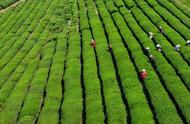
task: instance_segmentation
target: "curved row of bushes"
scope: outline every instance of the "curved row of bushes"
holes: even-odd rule
[[[0,107],[7,98],[16,84],[17,81],[19,80],[26,68],[28,63],[29,63],[30,59],[26,64],[26,62],[24,59],[17,67],[17,69],[14,69],[16,68],[12,66],[10,67],[9,65],[9,70],[10,70],[12,74],[8,77],[2,77],[1,80],[2,78],[1,83],[1,85],[3,85],[1,89],[0,90]],[[5,55],[6,51],[6,49],[4,53],[2,49],[1,53],[2,51]],[[2,76],[5,73],[1,73]],[[11,44],[9,44],[10,46],[11,48]],[[30,58],[28,57],[30,56],[26,57],[26,58]],[[8,48],[10,47],[8,46],[7,46]],[[13,73],[12,71],[13,69]]]
[[[31,5],[33,9],[34,5],[35,6],[34,2],[35,3],[37,4],[37,1],[26,1],[28,2],[24,2],[20,4],[19,5],[19,6],[13,9],[9,9],[6,13],[1,13],[2,17],[1,15],[0,22],[1,22],[0,27],[1,27],[0,29],[1,33],[3,33],[2,31],[7,27],[9,27],[9,28],[13,26],[14,25],[11,25],[9,26],[9,22],[10,24],[15,23],[20,19],[22,19],[21,17],[25,15],[26,16],[24,13],[30,8]],[[3,34],[6,35],[6,34],[7,33]],[[5,30],[8,31],[10,30]]]
[[[50,50],[55,48],[51,46],[56,43],[54,42],[49,42],[44,49],[42,55],[43,56],[42,59],[44,61],[40,61],[39,67],[37,71],[34,76],[33,80],[32,80],[30,85],[30,81],[25,83],[28,83],[24,85],[22,82],[22,80],[20,80],[14,88],[11,95],[10,95],[1,108],[2,108],[1,115],[0,117],[2,118],[1,121],[5,123],[11,123],[15,122],[20,119],[20,113],[22,118],[26,114],[28,113],[26,112],[31,112],[31,109],[34,113],[33,109],[36,107],[41,107],[36,102],[41,102],[41,96],[43,96],[43,92],[44,88],[38,89],[39,86],[45,86],[45,80],[46,80],[48,76],[48,72],[50,64],[51,61],[50,60],[48,65],[48,59],[51,60],[50,55],[51,57],[51,53],[53,54],[52,50]],[[39,53],[40,50],[45,41],[47,41],[47,36],[49,33],[50,32],[47,33],[48,29],[48,25],[49,25],[52,23],[50,21],[47,26],[47,21],[45,25],[40,25],[40,26],[37,31],[39,34],[42,30],[38,30],[43,27],[43,32],[41,32],[41,36],[39,38],[39,42],[33,47],[29,53],[26,58],[23,59],[22,64],[25,64],[32,60],[30,59],[36,58]],[[46,12],[50,15],[49,19],[51,17],[51,13],[54,12],[55,8],[56,8],[56,4],[51,4],[50,9]],[[35,100],[32,98],[36,98],[37,93],[38,95],[39,101],[36,99]],[[17,91],[17,87],[21,87],[21,89]],[[32,103],[33,107],[29,108],[28,108]],[[22,96],[20,95],[17,96],[16,94],[23,94]],[[35,88],[36,87],[36,92],[33,92]],[[46,18],[47,18],[48,20],[47,15],[43,17]],[[37,91],[41,91],[42,94],[41,94],[38,92]],[[43,22],[41,22],[41,24],[45,23]],[[11,109],[11,108],[15,108],[16,109]],[[34,120],[32,121],[35,121],[35,119],[33,118]],[[45,37],[46,39],[43,38]],[[22,107],[23,104],[23,109]],[[24,111],[24,115],[23,113]]]
[[[170,2],[168,0],[164,0],[160,1],[158,0],[158,3],[165,8],[174,15],[182,22],[188,27],[190,28],[190,23],[189,25],[190,19],[188,16],[187,16],[177,8]]]
[[[182,23],[181,23],[179,19],[178,19],[174,16],[166,9],[162,7],[155,1],[145,0],[155,9],[151,9],[155,12],[153,13],[159,13],[156,15],[158,15],[164,19],[164,21],[168,21],[167,22],[170,26],[171,27],[177,31],[178,33],[179,34],[183,36],[186,40],[190,39],[190,37],[188,33],[189,31],[190,33],[190,29],[187,27]]]
[[[177,0],[168,0],[171,2],[180,10],[186,15],[189,17],[190,17],[190,10],[187,6],[182,4],[182,3]]]
[[[151,20],[154,24],[149,23],[149,26],[146,25],[147,28],[146,28],[147,33],[153,30],[153,32],[156,32],[156,30],[159,30],[155,28],[161,26],[164,28],[164,35],[167,39],[173,46],[173,48],[176,44],[180,44],[181,45],[181,49],[180,51],[181,55],[185,58],[185,61],[190,62],[190,55],[188,54],[190,51],[189,47],[187,46],[185,46],[185,42],[186,42],[178,33],[167,24],[167,22],[163,21],[161,17],[157,14],[149,7],[148,8],[147,4],[142,1],[138,2],[137,2],[142,10],[146,15],[147,17],[148,15],[148,19],[146,20]],[[163,40],[163,36],[161,34],[159,37],[162,37]],[[147,27],[151,26],[151,30]],[[142,5],[144,6],[141,6]]]
[[[153,39],[155,40],[157,44],[161,44],[163,48],[163,52],[167,57],[173,65],[176,69],[177,68],[179,73],[181,72],[179,71],[184,71],[189,70],[188,64],[182,59],[181,55],[174,51],[174,49],[172,45],[168,42],[166,38],[164,38],[164,36],[158,33],[157,33]],[[144,17],[144,21],[145,19],[147,23],[148,22],[148,23],[145,24],[141,23],[141,26],[145,28],[143,29],[146,31],[147,35],[149,31],[154,29],[154,28],[156,29],[153,24],[150,24],[152,23],[147,21],[149,21],[149,19],[144,16],[143,15],[143,14],[140,10],[136,10],[135,15],[138,16],[139,16],[140,15]],[[165,28],[165,32],[167,35],[167,31],[168,33],[166,26]],[[183,49],[181,53],[184,55]],[[169,33],[172,35],[174,34]],[[189,47],[187,46],[186,46],[187,48]],[[188,85],[188,80],[187,83]],[[138,15],[137,14],[138,12]],[[186,53],[187,55],[187,52]],[[174,58],[176,59],[173,59]]]
[[[13,12],[5,22],[1,26],[0,36],[3,37],[0,40],[1,40],[0,45],[1,51],[7,47],[11,46],[13,44],[11,44],[12,42],[14,43],[12,40],[16,40],[20,37],[21,37],[24,32],[26,29],[28,25],[26,25],[26,23],[30,24],[31,21],[36,17],[33,12],[40,9],[40,5],[43,3],[38,3],[41,4],[37,6],[37,2],[29,3],[28,1],[22,8],[19,12]],[[26,8],[30,6],[31,3],[31,8],[27,10],[29,11],[27,12],[26,13]],[[2,57],[5,53],[0,52],[3,53],[0,55],[1,59]],[[13,20],[11,19],[14,19],[10,16],[15,16],[15,19]],[[11,43],[8,44],[7,42],[11,42]],[[21,27],[20,29],[17,27]]]
[[[39,38],[39,42],[36,43],[33,48],[29,49],[30,50],[27,55],[23,58],[21,60],[21,52],[18,57],[16,57],[12,60],[9,62],[13,63],[18,61],[19,63],[14,64],[16,65],[11,64],[4,69],[10,71],[5,71],[1,73],[2,75],[6,74],[8,74],[1,78],[4,79],[0,81],[2,81],[2,84],[4,84],[0,90],[1,93],[0,98],[0,104],[1,106],[11,93],[12,89],[14,88],[16,84],[22,76],[22,75],[26,68],[29,62],[39,54],[40,53],[38,53],[45,42],[43,41],[46,41],[48,35],[48,31],[46,28]],[[35,33],[40,33],[38,32],[43,30],[39,30]],[[44,29],[45,24],[41,27]],[[41,24],[43,24],[42,22]],[[31,47],[30,45],[29,47]]]
[[[25,4],[23,3],[21,4],[20,4],[15,8],[11,8],[7,11],[5,13],[1,13],[0,16],[0,26],[4,24],[4,23],[8,23],[5,21],[9,20],[12,20],[14,17],[12,15],[16,16],[16,13],[20,12],[18,10],[22,9]],[[3,30],[1,29],[0,29],[1,31]]]
[[[1,50],[2,54],[3,53],[1,57],[1,65],[0,63],[1,69],[0,74],[2,77],[0,82],[2,86],[8,78],[11,73],[17,66],[28,53],[35,43],[36,40],[40,34],[39,32],[41,32],[44,30],[39,29],[39,25],[37,29],[37,27],[30,27],[34,33],[32,34],[28,33],[30,32],[25,32],[26,26],[25,26],[19,31],[22,31],[20,35],[22,36],[11,39],[7,42],[6,46],[4,46]],[[43,14],[41,14],[36,17],[43,17]],[[34,18],[32,15],[29,19],[30,19]],[[38,6],[38,10],[40,7],[41,6]],[[38,20],[38,18],[35,18],[36,19],[34,20]],[[26,43],[27,39],[29,41]],[[22,21],[24,21],[23,19]],[[10,64],[11,63],[13,64]]]
[[[12,93],[9,97],[5,103],[5,104],[2,108],[2,110],[0,114],[0,121],[1,123],[5,123],[9,124],[14,123],[17,121],[18,114],[20,110],[20,108],[25,97],[27,93],[27,90],[30,85],[30,83],[38,67],[39,61],[39,59],[35,59],[31,61],[26,69],[26,70],[21,79],[18,83],[14,89]]]

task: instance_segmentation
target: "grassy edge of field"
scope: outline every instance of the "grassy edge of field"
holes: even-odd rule
[[[190,8],[190,1],[188,0],[175,0],[173,1],[177,1],[189,8]]]

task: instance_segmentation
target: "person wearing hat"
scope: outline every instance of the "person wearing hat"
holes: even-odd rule
[[[163,33],[164,32],[162,27],[160,25],[159,30],[159,31],[162,35]]]
[[[92,38],[90,46],[91,45],[94,49],[96,47],[96,43],[94,39],[93,40]]]
[[[159,52],[163,51],[162,50],[161,45],[159,44],[157,44],[156,47]]]
[[[150,52],[150,48],[148,47],[147,46],[144,50],[146,54],[149,54]]]
[[[187,40],[186,45],[189,46],[190,46],[190,40]]]
[[[180,46],[181,45],[177,44],[174,49],[176,50],[174,51],[179,51],[180,50]]]
[[[149,55],[149,58],[152,63],[155,59],[153,55]]]
[[[113,49],[112,50],[112,45],[110,44],[108,45],[108,49],[111,53]]]
[[[149,38],[152,39],[154,34],[151,32],[149,32]]]
[[[139,75],[141,80],[144,81],[148,74],[146,70],[144,69],[141,70]]]

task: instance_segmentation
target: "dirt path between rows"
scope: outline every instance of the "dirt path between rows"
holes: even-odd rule
[[[0,13],[2,13],[8,10],[13,7],[15,7],[21,2],[23,2],[23,0],[20,0],[16,2],[7,7],[7,8],[0,10]]]

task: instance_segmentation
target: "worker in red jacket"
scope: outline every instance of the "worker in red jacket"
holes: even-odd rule
[[[140,72],[140,78],[143,82],[144,81],[148,74],[146,70],[144,69],[143,68]]]
[[[96,47],[96,43],[94,39],[93,40],[92,38],[90,46],[91,45],[94,49]]]

